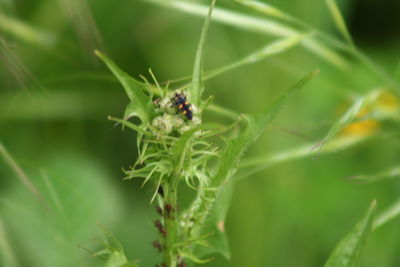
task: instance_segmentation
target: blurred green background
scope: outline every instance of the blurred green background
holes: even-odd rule
[[[100,232],[97,223],[110,230],[123,244],[129,259],[138,259],[142,266],[154,266],[160,259],[150,243],[157,237],[151,223],[157,216],[150,202],[152,187],[140,188],[141,181],[123,181],[121,167],[128,167],[136,158],[136,133],[122,130],[106,119],[108,115],[121,117],[128,100],[121,87],[93,53],[94,48],[104,51],[125,70],[136,78],[140,73],[148,77],[148,67],[152,69],[160,81],[191,75],[194,56],[203,19],[138,0],[34,0],[0,0],[0,141],[18,165],[11,168],[5,156],[0,162],[0,266],[100,266],[102,262],[80,247],[99,249]],[[389,138],[383,135],[343,151],[279,164],[238,182],[226,223],[232,254],[230,262],[219,256],[204,266],[322,266],[337,243],[363,215],[372,199],[377,199],[379,212],[399,198],[400,181],[391,180],[365,185],[352,184],[344,178],[362,173],[374,174],[398,164],[400,157],[400,143],[398,138]],[[351,72],[343,73],[300,47],[249,66],[226,73],[206,83],[206,93],[215,96],[215,102],[239,112],[254,112],[262,109],[305,74],[319,67],[321,73],[284,110],[247,155],[264,155],[322,139],[342,111],[348,95],[355,92],[364,93],[382,84],[355,63]],[[400,24],[400,2],[385,0],[338,1],[356,44],[390,73],[394,75],[399,60]],[[209,34],[205,67],[209,69],[231,62],[263,46],[275,38],[213,23]],[[362,267],[400,267],[400,219],[395,219],[372,234],[362,258]],[[271,4],[326,32],[339,36],[323,0],[292,1],[286,0],[270,0]],[[24,173],[51,205],[50,209],[21,183]],[[220,0],[217,5],[258,16],[226,0]],[[223,121],[210,113],[207,119]]]

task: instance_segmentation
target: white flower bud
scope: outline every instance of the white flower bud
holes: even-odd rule
[[[167,134],[171,133],[173,129],[173,125],[172,120],[173,122],[173,118],[172,116],[168,114],[163,114],[165,115],[159,116],[157,117],[153,120],[152,125],[161,132],[165,134]]]

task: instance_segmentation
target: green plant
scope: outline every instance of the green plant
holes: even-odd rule
[[[229,126],[201,122],[202,112],[210,106],[212,99],[203,100],[203,60],[207,33],[214,4],[214,0],[203,28],[195,59],[192,82],[185,91],[181,88],[174,90],[167,87],[161,87],[152,73],[155,86],[146,81],[141,82],[134,79],[121,70],[114,62],[98,51],[96,53],[105,63],[119,80],[131,101],[127,107],[123,119],[109,118],[136,131],[139,155],[137,160],[129,170],[125,170],[126,179],[144,178],[143,185],[149,182],[154,183],[154,193],[151,203],[155,200],[157,212],[162,217],[154,223],[161,237],[153,244],[163,255],[163,266],[185,266],[187,260],[202,264],[208,260],[201,257],[216,251],[229,257],[229,251],[224,228],[224,218],[228,209],[233,185],[231,179],[236,171],[238,162],[249,145],[255,141],[263,131],[266,125],[271,122],[293,95],[319,72],[313,72],[303,78],[267,108],[258,114],[243,114],[237,117],[235,122]],[[251,58],[254,60],[265,55],[282,51],[302,41],[303,36],[270,46]],[[179,200],[179,185],[183,182],[195,191],[193,202],[186,209],[181,210]],[[175,94],[184,94],[191,106],[193,117],[189,119],[181,114],[174,105]],[[132,116],[140,119],[139,125],[128,121]],[[240,64],[244,64],[251,59],[243,59]],[[238,127],[240,132],[235,134]]]
[[[241,4],[273,17],[295,24],[300,30],[269,21],[259,21],[226,11],[220,10],[216,18],[223,22],[250,29],[282,36],[284,39],[268,45],[244,58],[203,75],[203,61],[207,33],[216,0],[213,0],[202,30],[196,56],[191,82],[176,88],[171,88],[169,83],[160,85],[150,69],[153,84],[143,77],[143,82],[135,79],[123,71],[110,59],[97,50],[96,55],[100,57],[122,84],[130,100],[122,119],[109,117],[109,119],[137,132],[138,159],[128,170],[124,170],[127,179],[140,178],[144,179],[143,185],[151,182],[155,188],[151,203],[155,202],[156,209],[161,218],[153,223],[159,234],[159,239],[152,244],[162,255],[162,266],[186,266],[187,262],[204,263],[208,261],[207,255],[218,252],[229,258],[230,254],[224,224],[234,185],[233,177],[239,167],[253,167],[250,172],[239,173],[235,179],[247,177],[256,171],[281,161],[344,149],[366,139],[369,135],[356,137],[340,134],[349,126],[356,123],[364,109],[376,103],[385,90],[377,90],[356,98],[350,108],[332,127],[326,136],[310,151],[310,145],[264,158],[251,159],[240,163],[241,157],[250,145],[255,142],[265,128],[296,93],[320,71],[314,71],[303,78],[263,111],[256,114],[240,114],[213,104],[211,97],[203,99],[204,81],[231,69],[255,62],[268,56],[282,52],[300,44],[340,69],[347,70],[350,65],[331,46],[344,50],[356,57],[389,86],[398,86],[396,82],[355,47],[337,6],[333,0],[326,2],[346,43],[341,42],[270,6],[256,1],[235,1]],[[341,241],[326,263],[326,267],[341,266],[355,266],[371,231],[398,214],[398,204],[379,217],[374,224],[374,214],[377,204],[374,200],[363,220]],[[202,113],[208,109],[235,120],[229,126],[202,122]],[[167,1],[162,4],[198,14],[202,12],[203,7],[181,1]],[[184,184],[193,190],[194,196],[189,206],[182,209],[179,199],[180,184]],[[123,250],[110,247],[107,252],[111,255],[108,261],[111,265],[116,261],[115,266],[130,266],[125,256],[119,257]],[[372,113],[372,118],[380,120],[399,117],[390,113],[381,113],[377,112]],[[184,96],[188,103],[184,109],[177,109],[176,99],[178,95]],[[139,118],[140,122],[134,123],[127,120],[133,117]],[[398,175],[398,168],[395,168],[396,173],[390,172],[390,176]],[[363,176],[358,176],[359,180],[368,180]],[[187,116],[187,112],[193,113],[193,118]],[[235,15],[238,21],[231,20]],[[377,178],[388,175],[384,173]]]

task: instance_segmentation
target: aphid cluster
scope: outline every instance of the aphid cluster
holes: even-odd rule
[[[186,96],[183,92],[179,92],[181,93],[175,93],[175,96],[170,100],[173,102],[173,106],[175,106],[179,112],[185,116],[188,120],[192,120],[193,116],[192,108],[191,104],[187,101]]]

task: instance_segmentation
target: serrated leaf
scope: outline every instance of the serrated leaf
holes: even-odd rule
[[[210,233],[211,235],[207,240],[208,246],[199,246],[197,249],[197,254],[202,257],[215,253],[219,253],[229,260],[231,256],[228,239],[225,228],[225,224],[226,218],[232,199],[234,187],[234,182],[229,182],[222,186],[217,194],[215,204],[214,204],[210,213],[210,217],[205,228],[203,228],[203,233],[207,234]]]
[[[228,144],[219,163],[218,171],[211,181],[211,187],[215,187],[221,189],[221,191],[213,192],[209,192],[211,198],[217,198],[211,208],[212,219],[202,230],[203,234],[209,231],[212,235],[209,241],[213,244],[209,250],[203,249],[204,253],[218,252],[229,258],[230,254],[227,238],[223,230],[224,223],[226,214],[228,210],[232,191],[232,183],[229,179],[235,172],[237,168],[236,165],[244,151],[259,137],[267,125],[280,111],[288,102],[291,97],[295,95],[306,83],[316,75],[319,71],[317,70],[307,75],[287,91],[277,100],[264,111],[258,114],[248,115],[245,117],[247,121],[246,128],[236,138],[228,140]]]
[[[109,231],[103,227],[99,226],[102,231],[103,234],[104,244],[106,247],[106,249],[101,250],[102,255],[107,254],[109,255],[105,264],[105,267],[134,267],[139,266],[134,262],[129,262],[124,252],[123,247],[119,240]]]
[[[112,60],[105,55],[100,52],[101,51],[96,50],[95,53],[107,66],[120,82],[124,89],[131,102],[128,105],[125,111],[124,118],[125,120],[131,117],[135,116],[139,118],[143,124],[147,124],[150,120],[155,111],[152,102],[151,98],[146,95],[144,91],[147,85],[143,83],[138,81],[119,68]]]
[[[208,14],[205,21],[202,29],[198,46],[196,53],[194,66],[193,70],[192,81],[192,86],[188,90],[191,95],[192,102],[199,106],[201,99],[202,94],[204,90],[203,75],[203,64],[208,30],[210,24],[212,12],[216,2],[216,0],[212,0],[209,10]]]
[[[317,70],[307,75],[287,91],[277,100],[265,110],[258,114],[246,115],[247,124],[245,129],[239,136],[234,139],[229,140],[229,144],[227,146],[223,157],[220,162],[219,168],[217,173],[213,180],[213,184],[216,186],[223,184],[229,177],[233,175],[237,168],[236,165],[242,154],[248,147],[251,144],[259,137],[265,128],[276,116],[288,102],[290,98],[296,94],[306,83],[320,72]]]
[[[362,251],[365,246],[372,228],[372,224],[374,219],[374,214],[376,207],[376,201],[373,201],[368,210],[366,215],[360,223],[356,226],[354,230],[347,235],[338,245],[333,252],[324,266],[325,267],[353,267],[357,266]]]
[[[125,266],[128,262],[127,263],[127,259],[123,252],[119,251],[113,251],[109,256],[105,265],[105,267],[121,267]]]

